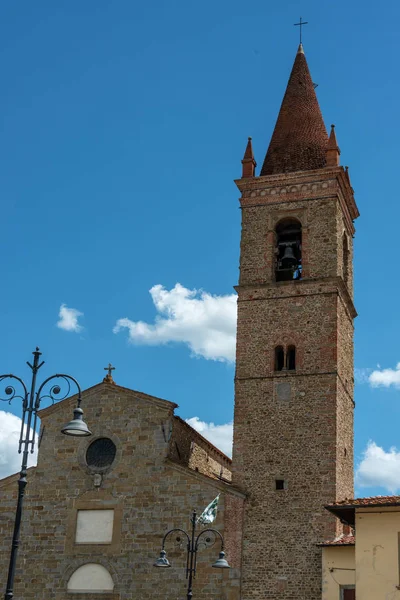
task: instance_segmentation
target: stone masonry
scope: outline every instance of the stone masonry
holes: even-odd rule
[[[321,596],[321,553],[318,542],[335,537],[337,524],[324,510],[324,505],[345,497],[353,497],[353,320],[356,314],[353,304],[352,251],[353,221],[358,215],[347,171],[338,165],[339,151],[331,136],[329,166],[322,159],[329,138],[321,132],[321,117],[302,47],[300,47],[277,124],[260,177],[250,176],[249,159],[254,157],[247,147],[242,178],[236,182],[241,193],[242,223],[238,315],[233,464],[233,483],[246,491],[242,562],[242,600],[319,600]],[[286,219],[301,225],[302,274],[299,280],[275,281],[277,225]],[[297,348],[295,370],[276,370],[275,350],[277,346]],[[307,154],[302,135],[312,136],[318,130],[312,141],[314,150]],[[279,143],[286,135],[291,139],[289,153]],[[306,135],[302,123],[290,123],[307,114]],[[316,155],[320,164],[315,169]]]
[[[14,598],[21,600],[65,600],[69,598],[91,600],[124,600],[161,598],[171,600],[185,597],[185,550],[170,540],[167,549],[172,569],[156,569],[152,566],[160,551],[162,536],[172,527],[189,528],[189,518],[194,507],[199,513],[221,492],[220,503],[215,526],[226,536],[226,553],[233,568],[228,573],[210,567],[219,555],[218,543],[200,550],[198,572],[195,582],[196,598],[203,600],[238,600],[242,511],[244,495],[228,484],[232,461],[180,419],[174,416],[175,404],[109,383],[102,383],[84,392],[82,406],[85,412],[85,419],[93,433],[92,437],[80,439],[65,437],[60,432],[62,425],[70,420],[75,399],[69,399],[41,411],[41,441],[38,466],[28,470],[28,481]],[[77,545],[75,539],[77,509],[115,509],[113,541],[108,545]],[[0,481],[0,581],[5,584],[16,499],[17,475]],[[67,594],[68,580],[75,570],[84,563],[97,563],[105,566],[112,576],[115,586],[112,594]],[[116,458],[109,469],[101,473],[101,486],[95,487],[96,472],[85,463],[86,448],[97,438],[104,436],[113,440],[117,448]]]

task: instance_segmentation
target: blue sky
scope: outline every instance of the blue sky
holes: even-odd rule
[[[380,12],[371,1],[324,3],[313,1],[276,3],[227,1],[134,3],[127,0],[58,3],[42,0],[2,3],[0,10],[1,121],[0,154],[2,293],[0,297],[0,372],[12,372],[29,377],[25,364],[36,344],[41,346],[46,362],[42,376],[61,370],[73,374],[84,388],[99,382],[109,361],[116,365],[116,383],[178,402],[180,416],[223,425],[233,416],[233,364],[212,359],[223,357],[232,334],[231,313],[224,310],[238,278],[240,219],[237,190],[232,180],[241,174],[241,160],[248,135],[252,135],[256,157],[260,166],[268,144],[298,44],[298,31],[293,26],[301,14],[309,22],[304,31],[305,50],[327,127],[334,122],[344,164],[348,164],[361,216],[357,223],[355,255],[356,347],[355,362],[359,382],[356,389],[356,463],[360,462],[370,440],[369,474],[374,485],[356,488],[361,495],[394,491],[400,478],[400,455],[389,448],[399,446],[399,391],[392,383],[400,379],[394,370],[382,376],[386,386],[372,387],[367,378],[373,370],[394,369],[400,360],[397,297],[400,285],[393,271],[398,252],[396,223],[400,216],[396,176],[398,168],[398,73],[400,5],[390,0]],[[135,331],[142,342],[152,338],[153,345],[128,343],[128,328],[112,333],[119,318],[153,324],[157,310],[148,291],[158,285],[152,296],[159,305],[182,313],[176,337],[189,342],[155,346],[169,331]],[[62,303],[84,314],[78,318],[79,332],[56,327]],[[216,330],[216,319],[225,319],[220,349],[210,348],[204,332]],[[207,291],[207,298],[190,298],[184,289]],[[19,415],[19,406],[0,406]],[[376,479],[384,465],[386,479]],[[211,312],[204,315],[204,299]]]

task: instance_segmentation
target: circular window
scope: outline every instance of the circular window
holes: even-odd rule
[[[91,443],[86,452],[86,462],[89,467],[100,469],[107,469],[113,462],[116,455],[116,447],[113,441],[108,438],[99,438]]]

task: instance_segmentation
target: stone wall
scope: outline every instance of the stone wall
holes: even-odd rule
[[[174,417],[172,421],[172,428],[168,455],[171,460],[188,467],[194,471],[199,472],[212,478],[227,481],[231,481],[231,460],[212,444],[197,432],[184,421],[178,417]]]
[[[324,505],[352,491],[353,471],[352,448],[353,402],[353,331],[352,322],[355,312],[352,302],[351,271],[344,277],[343,232],[350,237],[355,232],[351,221],[358,214],[348,181],[341,168],[241,180],[237,182],[242,194],[242,230],[238,315],[233,462],[233,482],[247,493],[244,516],[241,600],[321,600],[321,549],[316,545],[325,539],[332,539],[338,531],[335,520],[324,509]],[[302,225],[302,280],[275,281],[276,224],[284,218],[296,218]],[[296,370],[275,370],[275,346],[296,346]]]
[[[159,554],[163,535],[173,527],[188,529],[190,516],[194,507],[199,513],[220,493],[220,503],[215,527],[225,535],[228,548],[238,539],[237,525],[231,521],[227,529],[226,505],[230,502],[241,507],[243,495],[224,482],[206,476],[174,461],[169,458],[168,424],[174,419],[174,404],[110,384],[102,384],[84,392],[82,406],[93,437],[81,439],[64,436],[60,433],[61,426],[70,419],[74,400],[67,400],[42,412],[42,435],[38,466],[29,472],[14,598],[21,600],[64,600],[71,598],[126,600],[136,598],[143,600],[158,597],[168,600],[184,597],[187,583],[185,577],[185,543],[177,545],[172,538],[167,545],[168,556],[172,565],[172,569],[156,569],[152,566]],[[195,581],[196,599],[238,600],[239,585],[237,568],[225,573],[210,566],[218,557],[219,545],[211,542],[199,551],[198,574]],[[112,540],[106,544],[75,543],[77,510],[102,510],[114,510],[114,528]],[[115,586],[111,594],[67,594],[68,579],[78,567],[89,562],[102,564],[112,576]],[[5,583],[16,498],[16,476],[0,482],[0,580]],[[113,465],[99,473],[97,468],[89,468],[85,461],[86,451],[90,443],[99,437],[110,437],[118,449]],[[200,447],[202,442],[193,430],[193,438]],[[223,469],[230,460],[221,455]],[[233,556],[233,567],[238,566],[238,557]]]

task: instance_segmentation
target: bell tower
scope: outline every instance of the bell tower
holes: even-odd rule
[[[348,173],[339,163],[340,152],[333,126],[329,137],[325,127],[303,49],[300,43],[268,150],[259,176],[255,175],[255,161],[250,138],[244,155],[242,179],[235,181],[241,193],[242,222],[238,314],[233,463],[235,483],[248,494],[245,509],[242,554],[242,600],[321,600],[321,555],[317,544],[338,534],[334,518],[324,509],[324,505],[353,495],[353,322],[354,316],[352,263],[354,220],[359,216]]]

